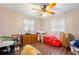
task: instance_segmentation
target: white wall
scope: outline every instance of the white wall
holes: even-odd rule
[[[28,16],[24,14],[22,14],[13,10],[5,8],[0,6],[0,35],[5,35],[18,34],[24,32],[22,31],[23,29],[23,20],[25,17],[28,21],[29,20],[31,19],[35,21],[35,30],[37,31],[42,30],[42,19],[40,18],[36,18],[29,16]]]
[[[79,35],[78,31],[79,33],[79,25],[78,27],[79,23],[79,9],[75,10],[69,12],[64,15],[63,14],[56,16],[49,17],[45,18],[34,18],[30,16],[28,17],[25,15],[19,13],[15,11],[7,9],[7,8],[0,7],[0,35],[8,35],[17,33],[21,33],[22,29],[23,29],[22,26],[24,17],[26,17],[26,19],[32,19],[36,21],[36,25],[34,26],[36,26],[35,30],[38,31],[52,32],[51,31],[51,25],[50,25],[52,20],[59,20],[63,18],[66,20],[66,32],[70,32],[76,36],[78,36]]]
[[[75,9],[77,10],[74,10],[66,14],[67,26],[67,32],[69,32],[75,35],[75,36],[79,36],[79,9]]]
[[[66,23],[65,27],[65,31],[73,34],[74,36],[79,37],[79,9],[75,9],[77,10],[73,10],[69,12],[68,12],[65,14],[57,15],[59,16],[48,17],[44,19],[44,25],[43,30],[47,32],[51,32],[51,26],[52,28],[51,23],[52,20],[56,20],[65,19],[65,23]]]
[[[19,33],[21,32],[21,28],[23,16],[19,13],[16,12],[12,10],[10,10],[6,8],[0,7],[0,35],[8,35],[12,34]]]
[[[43,31],[43,27],[45,26],[43,26],[44,24],[43,20],[44,19],[40,18],[36,20],[36,31]]]

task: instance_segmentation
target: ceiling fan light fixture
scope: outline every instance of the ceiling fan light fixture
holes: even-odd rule
[[[46,17],[47,15],[47,13],[42,14],[43,17]]]

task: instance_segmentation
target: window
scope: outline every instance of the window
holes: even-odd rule
[[[34,20],[28,20],[24,19],[24,33],[27,33],[34,32],[35,28],[35,24]]]
[[[53,34],[58,38],[60,37],[60,32],[65,32],[65,19],[54,19],[56,20],[52,20],[50,24],[50,29]]]
[[[65,30],[65,19],[56,19],[58,20],[53,20],[51,24],[51,31],[64,32]]]

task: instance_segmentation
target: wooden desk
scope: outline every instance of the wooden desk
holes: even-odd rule
[[[32,43],[38,42],[38,35],[36,34],[29,34],[27,35],[22,35],[22,40],[21,38],[22,44],[23,45],[24,45]]]

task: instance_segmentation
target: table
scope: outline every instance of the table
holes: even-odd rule
[[[7,47],[7,52],[11,51],[10,50],[10,45],[13,45],[14,43],[14,41],[0,41],[0,48],[5,47]]]
[[[14,41],[0,41],[0,47],[9,46],[14,44]]]

